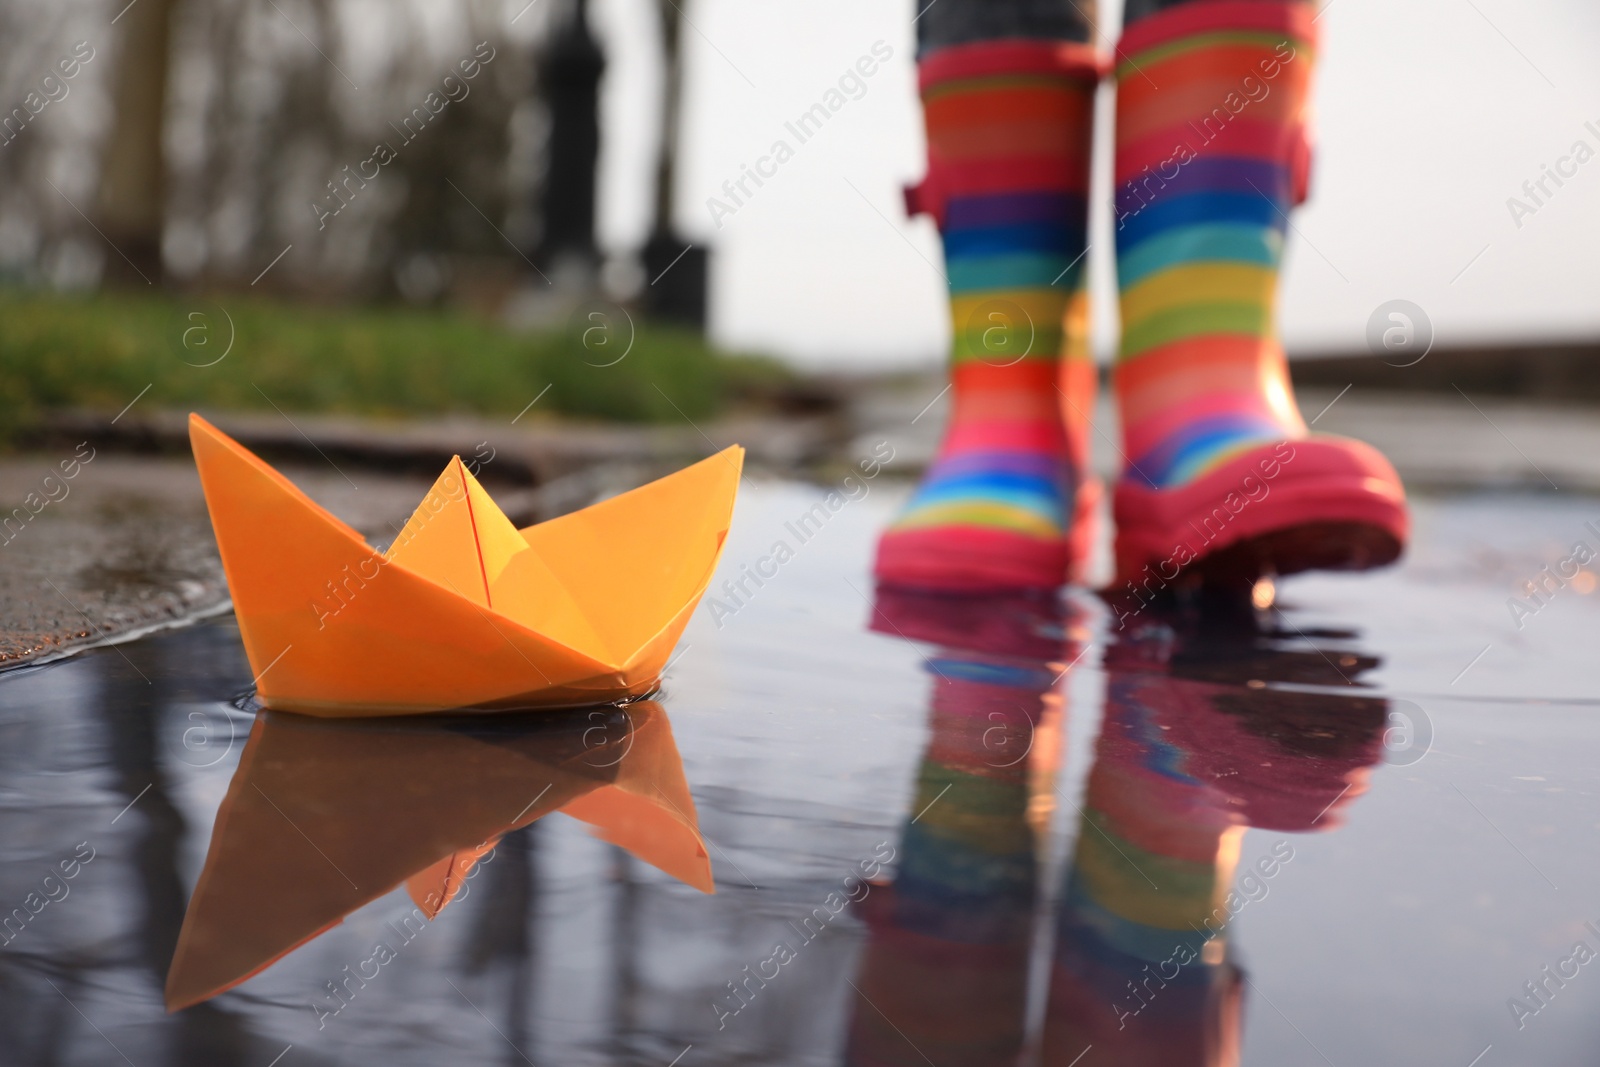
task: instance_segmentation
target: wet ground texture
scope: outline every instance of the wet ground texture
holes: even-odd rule
[[[904,497],[906,482],[800,483],[756,474],[747,479],[722,567],[650,709],[508,718],[491,727],[447,722],[308,726],[258,709],[231,616],[0,675],[0,1064],[673,1064],[1209,1064],[1459,1065],[1592,1063],[1600,1015],[1600,775],[1592,646],[1600,595],[1575,546],[1600,552],[1600,500],[1522,488],[1417,497],[1415,544],[1401,566],[1375,574],[1286,579],[1272,605],[1222,618],[1153,607],[1119,619],[1093,596],[948,600],[875,591],[866,570],[874,537]],[[694,888],[695,859],[618,845],[592,802],[644,760],[692,796],[666,805],[697,822],[717,892]],[[302,925],[331,926],[228,991],[171,1014],[164,1001],[187,913],[200,899],[226,916],[179,958],[215,982],[296,942]],[[416,859],[470,841],[494,842],[434,919],[417,922]],[[357,494],[331,469],[289,473],[345,515]],[[38,542],[79,545],[80,572],[115,556],[112,541],[65,533]],[[200,881],[209,853],[257,863],[249,879]],[[60,507],[113,499],[132,474],[87,493],[96,458]],[[179,552],[160,566],[214,584],[215,571]],[[192,499],[166,514],[175,538],[202,521]],[[671,742],[633,743],[645,711]],[[389,517],[369,502],[362,528],[378,538]],[[398,516],[426,489],[392,484]],[[91,579],[61,589],[86,607]]]

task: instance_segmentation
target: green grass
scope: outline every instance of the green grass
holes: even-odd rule
[[[339,309],[275,303],[226,294],[214,299],[162,296],[101,295],[77,298],[0,291],[0,436],[54,408],[91,408],[116,413],[150,384],[141,406],[176,408],[195,407],[350,413],[376,416],[515,415],[547,388],[536,411],[632,422],[676,422],[713,416],[737,398],[778,388],[790,376],[771,360],[717,354],[693,331],[640,323],[628,355],[609,367],[627,341],[625,324],[602,346],[603,332],[591,332],[589,349],[578,332],[520,334],[462,313],[396,308]],[[234,340],[228,355],[211,366],[227,342],[230,318]]]

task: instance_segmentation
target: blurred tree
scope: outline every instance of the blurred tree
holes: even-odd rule
[[[93,0],[53,0],[49,3],[0,4],[0,87],[16,102],[76,39],[91,39],[101,55],[72,86],[72,98],[0,145],[0,280],[65,289],[156,282],[334,300],[399,296],[416,303],[457,302],[497,314],[540,246],[540,188],[550,137],[536,64],[556,15],[555,5],[531,5],[523,22],[511,27],[500,0],[443,0],[387,5],[374,16],[356,0],[117,0],[107,16]],[[584,202],[560,210],[564,220],[589,232],[594,214],[592,189],[577,189]],[[399,128],[422,108],[424,130],[412,136]],[[103,116],[79,94],[106,101]],[[598,138],[591,102],[588,141]]]
[[[523,101],[539,98],[532,48],[499,37],[492,19],[467,8],[470,43],[491,41],[495,56],[465,88],[471,92],[454,102],[413,143],[401,145],[388,125],[376,132],[398,147],[398,159],[384,167],[373,188],[394,193],[392,214],[374,214],[369,254],[405,300],[422,303],[449,298],[490,314],[496,312],[519,274],[527,272],[528,257],[537,243],[538,220],[519,206],[532,203],[535,175],[512,163]],[[446,52],[446,66],[427,54],[425,31],[419,30],[413,46],[417,55],[398,69],[403,72],[449,71],[458,57]],[[395,89],[403,110],[442,80],[442,73],[433,73],[433,83],[417,82]]]
[[[121,35],[112,87],[114,119],[102,160],[98,210],[102,230],[123,256],[108,257],[105,279],[109,284],[157,281],[161,272],[161,246],[164,196],[163,123],[166,106],[174,0],[140,0],[126,8],[119,17]]]

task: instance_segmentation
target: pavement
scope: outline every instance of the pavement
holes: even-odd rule
[[[1600,493],[1600,407],[1450,392],[1439,394],[1407,393],[1352,386],[1346,390],[1322,387],[1298,389],[1297,395],[1303,415],[1316,432],[1349,436],[1372,443],[1389,457],[1411,491],[1438,492],[1525,488]],[[948,413],[949,397],[942,382],[931,377],[882,384],[852,397],[853,452],[866,452],[877,439],[887,438],[895,448],[897,470],[919,469],[933,457]],[[1095,409],[1094,468],[1103,477],[1114,477],[1121,465],[1115,407],[1103,390]]]
[[[110,419],[101,413],[65,411],[51,415],[27,437],[25,452],[0,458],[0,519],[11,516],[0,540],[0,669],[64,655],[87,645],[130,638],[227,609],[227,591],[197,475],[189,455],[186,411],[157,411]],[[703,425],[637,426],[531,419],[519,423],[461,418],[407,422],[320,416],[205,412],[219,427],[268,460],[321,504],[380,548],[396,534],[453,455],[467,459],[513,521],[527,526],[659,477],[733,442],[746,443],[752,467],[793,474],[823,465],[845,437],[838,415],[742,416]]]
[[[101,450],[12,456],[0,461],[0,499],[7,509],[0,547],[0,668],[55,656],[80,646],[178,624],[227,607],[227,591],[193,462],[175,457],[121,455]],[[387,522],[404,519],[428,487],[428,480],[362,471],[359,490],[333,470],[296,464],[284,470],[293,481],[369,537],[380,535]],[[92,456],[70,480],[60,478],[60,464],[76,455]]]
[[[950,402],[942,379],[931,376],[835,382],[837,409],[823,414],[742,416],[701,424],[643,427],[528,419],[520,424],[463,418],[402,423],[336,417],[217,413],[213,421],[279,467],[314,498],[379,546],[393,536],[453,453],[478,462],[480,477],[515,522],[528,525],[650,480],[734,442],[745,444],[754,473],[827,482],[886,441],[894,448],[891,477],[913,478],[934,455]],[[128,637],[227,609],[226,589],[187,444],[186,413],[157,411],[108,422],[102,414],[58,412],[27,443],[29,450],[0,459],[0,515],[12,515],[0,542],[0,668],[60,655],[87,644]],[[1390,456],[1413,494],[1454,494],[1491,489],[1600,494],[1600,408],[1484,396],[1387,392],[1355,386],[1301,389],[1301,408],[1317,430],[1368,440]],[[1112,478],[1120,463],[1114,407],[1103,393],[1095,413],[1095,467]],[[71,479],[60,479],[61,464],[92,454]]]

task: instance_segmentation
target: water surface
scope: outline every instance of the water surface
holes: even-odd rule
[[[878,595],[865,574],[873,534],[897,502],[886,485],[796,528],[826,491],[758,480],[745,492],[720,575],[673,661],[652,713],[669,728],[671,757],[615,711],[476,725],[441,721],[359,728],[256,713],[237,631],[227,617],[0,678],[0,910],[13,916],[0,945],[0,1063],[13,1064],[682,1064],[1226,1063],[1280,1064],[1590,1064],[1600,1029],[1600,982],[1574,946],[1599,951],[1600,876],[1593,582],[1569,581],[1530,614],[1511,610],[1523,583],[1567,555],[1600,508],[1582,500],[1487,495],[1418,503],[1419,544],[1403,567],[1377,575],[1285,581],[1277,609],[1227,623],[1146,611],[1123,629],[1096,599],[949,601]],[[690,799],[671,802],[702,836],[716,894],[695,889],[693,849],[619,848],[582,806],[650,759],[649,781],[679,772]],[[231,989],[170,1014],[164,996],[180,931],[215,837],[251,874],[208,882],[209,953],[235,953],[204,987],[269,957],[324,921],[341,920]],[[419,925],[416,876],[470,840],[493,849],[464,863],[450,904]],[[259,792],[255,829],[220,814],[230,789]]]

